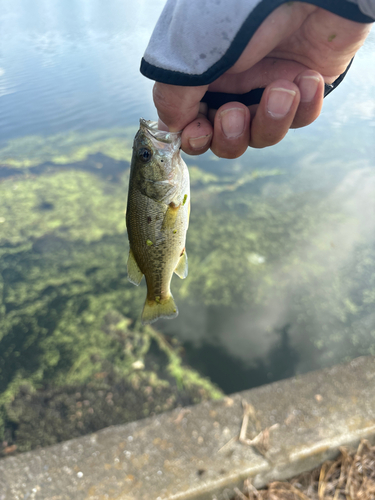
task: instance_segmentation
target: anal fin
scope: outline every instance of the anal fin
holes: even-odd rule
[[[127,263],[128,279],[129,281],[138,286],[140,284],[143,274],[138,265],[136,261],[133,253],[131,249],[129,251],[129,255]]]
[[[174,271],[181,279],[185,279],[187,277],[188,273],[188,260],[186,250],[184,249],[183,253],[180,258],[176,267]]]

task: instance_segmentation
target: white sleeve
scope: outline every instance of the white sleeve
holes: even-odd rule
[[[204,85],[210,83],[216,79],[234,64],[259,26],[273,10],[288,1],[285,0],[168,0],[157,23],[141,63],[141,73],[150,79],[169,84],[189,86]],[[375,0],[309,0],[309,3],[321,7],[342,17],[361,23],[369,23],[375,21]]]
[[[358,5],[362,13],[368,16],[374,20],[375,20],[375,0],[348,0]]]

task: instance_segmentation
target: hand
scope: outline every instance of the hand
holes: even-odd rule
[[[195,87],[185,87],[154,83],[154,102],[160,118],[159,125],[163,130],[182,131],[182,150],[191,155],[202,154],[210,148],[218,157],[235,158],[243,154],[248,146],[259,148],[273,145],[282,140],[290,128],[299,128],[310,124],[319,116],[323,102],[324,83],[332,83],[346,68],[355,54],[362,45],[371,28],[371,24],[356,23],[309,4],[294,2],[279,7],[262,23],[235,64],[210,85]],[[208,109],[206,104],[200,102],[206,91],[242,94],[256,88],[265,88],[260,104],[248,107],[238,102],[226,103],[217,110]]]

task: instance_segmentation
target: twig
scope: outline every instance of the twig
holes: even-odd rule
[[[240,488],[235,487],[234,490],[235,494],[239,496],[241,500],[250,500],[238,489]]]
[[[260,493],[258,491],[252,484],[249,479],[247,479],[244,481],[244,485],[247,491],[248,494],[251,489],[251,491],[256,497],[256,498],[260,499],[261,497]]]
[[[238,440],[237,436],[233,437],[218,450],[218,453],[222,452],[223,450],[229,446],[229,445]]]

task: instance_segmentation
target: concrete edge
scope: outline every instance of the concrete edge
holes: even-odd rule
[[[233,496],[234,488],[242,486],[244,479],[249,478],[258,489],[271,481],[284,479],[317,466],[325,460],[334,458],[341,446],[356,446],[362,438],[375,442],[375,357],[362,357],[345,364],[242,392],[218,401],[211,401],[187,408],[182,408],[154,417],[124,425],[105,429],[95,434],[0,461],[0,500],[28,499],[81,500],[228,500]],[[242,442],[238,440],[244,421],[244,407],[247,418],[247,431]]]

